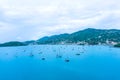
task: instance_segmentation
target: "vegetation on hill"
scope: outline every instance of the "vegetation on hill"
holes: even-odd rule
[[[4,47],[11,46],[25,46],[27,45],[21,42],[13,41],[14,42],[9,42],[1,44],[0,43],[0,47]]]
[[[91,45],[106,44],[111,44],[116,46],[114,47],[120,46],[120,44],[118,44],[117,43],[120,43],[120,30],[112,29],[108,30],[104,29],[95,29],[89,28],[84,30],[83,30],[70,34],[66,34],[54,35],[49,37],[47,36],[39,39],[35,41],[34,40],[22,42],[16,42],[18,41],[14,42],[9,42],[2,44],[0,44],[0,46],[23,46],[30,45],[39,44],[37,45],[42,44],[76,44],[81,45],[82,43],[82,45],[86,44]],[[117,44],[118,45],[114,45],[116,44]]]
[[[37,39],[38,44],[64,44],[68,43],[69,44],[74,44],[72,43],[77,44],[87,44],[91,45],[104,44],[111,44],[118,43],[120,40],[120,30],[116,30],[114,29],[108,30],[94,29],[89,28],[81,31],[80,31],[70,34],[64,34],[56,35],[49,37],[45,37],[38,40]]]
[[[115,47],[120,47],[120,43],[119,43],[115,45],[113,46]]]

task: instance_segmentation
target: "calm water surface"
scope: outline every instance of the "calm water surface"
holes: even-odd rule
[[[118,48],[114,48],[106,46],[87,46],[67,45],[42,45],[40,46],[36,46],[16,47],[8,47],[0,48],[0,80],[120,80],[120,49]],[[63,57],[60,58],[55,56],[58,55]],[[69,60],[67,63],[66,60]]]

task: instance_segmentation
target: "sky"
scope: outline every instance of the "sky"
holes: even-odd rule
[[[107,29],[120,29],[120,0],[0,0],[0,43],[4,42],[13,41],[21,41],[32,40],[36,40],[44,36],[48,36],[60,34],[65,33],[73,33],[73,32],[88,28]]]

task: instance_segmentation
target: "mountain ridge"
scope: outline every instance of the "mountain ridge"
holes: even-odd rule
[[[90,28],[86,28],[88,29],[80,30],[78,31],[70,34],[66,33],[57,35],[47,36],[41,38],[37,40],[33,40],[29,41],[21,42],[22,45],[32,45],[39,44],[37,45],[44,44],[75,44],[82,45],[86,44],[91,45],[106,44],[110,44],[114,45],[120,43],[120,30],[118,29],[100,29]],[[2,44],[0,44],[0,46],[4,46],[6,44],[4,43]]]

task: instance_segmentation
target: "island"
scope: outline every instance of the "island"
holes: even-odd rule
[[[18,46],[25,46],[27,45],[22,42],[14,41],[10,42],[8,42],[1,44],[0,43],[0,47],[5,47]]]
[[[120,43],[119,43],[115,45],[113,46],[115,47],[120,47]]]
[[[102,44],[108,45],[112,45],[116,47],[119,47],[120,45],[120,44],[117,43],[120,43],[120,30],[114,29],[97,29],[89,28],[87,29],[81,30],[70,34],[66,33],[58,35],[48,36],[43,37],[37,40],[34,40],[22,42],[14,41],[1,44],[0,43],[0,47],[13,46],[20,46],[35,45],[46,45],[44,44],[56,45],[60,44],[61,45],[65,45],[70,44],[70,45],[74,44],[79,45],[104,45]]]

